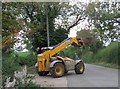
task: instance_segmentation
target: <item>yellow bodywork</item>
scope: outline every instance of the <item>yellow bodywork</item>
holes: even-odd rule
[[[57,53],[62,50],[69,45],[73,44],[74,45],[79,45],[81,42],[83,45],[83,41],[81,39],[73,38],[69,38],[65,40],[59,44],[54,48],[50,50],[48,50],[40,54],[38,54],[38,61],[37,59],[38,65],[38,70],[39,72],[44,71],[49,71],[50,67],[50,59]],[[64,62],[65,59],[61,57],[61,58]]]

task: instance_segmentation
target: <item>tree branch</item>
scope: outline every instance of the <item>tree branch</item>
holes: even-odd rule
[[[77,25],[78,25],[78,24],[80,20],[84,20],[86,18],[82,18],[80,15],[80,17],[76,17],[78,18],[76,22],[75,22],[70,26],[68,27],[68,31],[70,31],[70,29]]]
[[[113,20],[116,22],[119,24],[120,24],[120,20]]]

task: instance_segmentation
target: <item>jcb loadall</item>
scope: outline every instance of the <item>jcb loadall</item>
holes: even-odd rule
[[[64,41],[53,47],[48,47],[44,48],[46,47],[43,48],[44,52],[40,54],[38,54],[38,57],[37,62],[35,66],[37,71],[40,76],[46,76],[50,71],[50,73],[52,76],[53,77],[60,77],[64,75],[66,73],[71,70],[75,70],[76,74],[82,74],[84,71],[84,63],[80,60],[74,60],[67,57],[62,57],[64,56],[57,55],[57,53],[64,49],[66,47],[70,45],[79,46],[83,45],[84,44],[82,40],[81,39],[73,38],[68,38],[64,40]]]

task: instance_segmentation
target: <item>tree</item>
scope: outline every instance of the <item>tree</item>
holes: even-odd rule
[[[110,2],[112,3],[108,2],[110,3],[106,2],[97,2],[99,3],[92,2],[94,3],[89,3],[87,7],[86,8],[86,14],[88,15],[89,19],[89,23],[94,24],[94,27],[97,29],[95,30],[98,34],[99,32],[100,38],[100,39],[106,42],[112,40],[110,41],[114,41],[116,39],[118,40],[120,38],[119,33],[119,23],[120,25],[119,20],[119,3],[117,2]]]
[[[61,21],[57,24],[58,28],[59,26],[67,30],[68,30],[69,33],[71,29],[79,24],[80,24],[80,22],[84,21],[86,19],[87,15],[85,13],[85,9],[86,3],[79,2],[75,4],[72,4],[72,2],[67,2],[65,3],[61,3],[60,5],[61,9],[60,10],[60,14],[57,18],[58,22],[59,20]]]
[[[46,20],[46,16],[48,13],[49,32],[50,30],[50,43],[51,41],[50,45],[54,45],[58,43],[67,37],[67,35],[66,34],[62,34],[61,39],[60,38],[59,40],[57,35],[61,33],[55,34],[58,32],[68,32],[64,30],[65,29],[59,28],[55,29],[54,22],[55,22],[54,19],[58,16],[59,12],[59,8],[58,7],[59,3],[54,3],[48,2],[50,3],[43,3],[39,2],[37,3],[24,3],[21,8],[23,8],[22,12],[23,11],[21,14],[24,20],[26,25],[27,25],[27,29],[28,27],[30,31],[28,33],[28,30],[25,30],[25,31],[27,35],[28,36],[26,36],[32,45],[33,46],[33,50],[34,50],[38,47],[42,47],[47,46],[47,31],[46,26],[47,28]],[[28,21],[29,18],[29,23]]]
[[[47,46],[47,42],[46,23],[46,15],[48,11],[49,24],[51,41],[51,45],[57,44],[58,43],[63,40],[63,39],[67,37],[67,34],[63,34],[64,32],[68,32],[62,28],[58,27],[60,28],[55,29],[54,24],[55,21],[54,20],[57,16],[59,12],[59,8],[58,7],[59,3],[43,3],[39,2],[33,3],[27,3],[21,2],[23,3],[3,3],[2,12],[2,23],[3,21],[2,28],[2,38],[3,38],[2,42],[3,48],[2,47],[3,52],[6,52],[11,50],[16,42],[18,42],[18,39],[16,39],[18,35],[18,34],[22,29],[23,34],[20,36],[24,37],[24,43],[26,43],[28,48],[31,49],[35,50],[38,46],[43,47],[43,46]],[[60,34],[62,33],[61,39],[58,39],[58,34],[60,37],[59,33],[57,34],[55,33],[60,32]],[[54,37],[53,35],[54,33]]]
[[[84,6],[85,5],[81,3],[77,3],[77,5],[70,5],[70,3],[68,2],[61,3],[57,2],[25,2],[18,2],[16,3],[4,3],[3,6],[2,10],[3,12],[3,34],[3,39],[6,38],[4,41],[5,42],[2,43],[7,45],[3,45],[8,49],[9,48],[9,49],[13,48],[14,44],[17,40],[18,43],[18,39],[16,40],[14,39],[16,39],[15,35],[21,31],[23,32],[22,36],[25,44],[27,44],[27,48],[31,50],[34,50],[34,52],[37,47],[42,47],[47,46],[47,34],[46,25],[47,27],[46,20],[46,15],[48,15],[48,17],[49,23],[48,21],[50,32],[50,46],[55,45],[59,43],[66,38],[71,28],[79,24],[82,19],[83,21],[86,16],[84,12],[85,8],[83,8]],[[7,38],[5,35],[5,34],[10,38],[12,38],[12,41],[8,40],[13,43],[6,43],[7,39]],[[62,23],[61,25],[59,22],[60,20]],[[79,5],[83,6],[82,7],[81,9]],[[13,37],[11,37],[11,34],[13,34]],[[10,47],[6,47],[9,46],[11,46]]]
[[[30,40],[26,42],[28,43],[28,42],[32,43],[33,49],[34,50],[38,47],[48,46],[47,45],[47,32],[46,25],[46,14],[48,13],[49,24],[50,36],[50,44],[51,46],[59,43],[66,38],[68,34],[70,29],[78,24],[79,24],[79,22],[82,18],[82,16],[85,16],[82,10],[76,5],[72,6],[68,3],[51,3],[53,2],[45,3],[41,3],[37,2],[39,3],[22,3],[21,6],[22,9],[21,10],[22,13],[21,14],[24,20],[26,25],[29,30],[29,33],[28,30],[25,30],[26,34],[29,34],[26,37]],[[71,17],[75,17],[74,22],[73,20],[70,24],[69,20]],[[62,21],[62,24],[61,24],[58,22],[59,20]],[[67,14],[68,13],[70,14]]]
[[[18,33],[20,31],[19,22],[18,23],[17,18],[18,12],[16,10],[17,7],[16,7],[15,3],[3,3],[2,6],[2,52],[8,52],[12,51],[11,48],[12,48],[14,44],[17,40],[15,37]]]
[[[98,34],[95,32],[93,31],[95,30],[80,30],[82,31],[78,31],[77,34],[77,38],[82,38],[83,41],[85,45],[85,50],[88,51],[93,51],[91,52],[95,53],[100,49],[103,47],[103,42],[99,40],[101,39],[98,38]]]

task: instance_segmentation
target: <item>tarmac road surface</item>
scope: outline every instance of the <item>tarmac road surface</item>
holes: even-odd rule
[[[50,74],[46,76],[40,76],[36,74],[36,75],[33,81],[34,82],[37,84],[38,84],[44,87],[118,87],[118,70],[116,69],[108,68],[94,65],[90,64],[85,64],[85,72],[82,74],[75,74],[75,72],[73,71],[69,71],[68,74],[60,78],[52,78],[50,75]]]
[[[118,71],[117,69],[113,69],[99,66],[89,64],[85,64],[85,70],[84,74],[80,75],[76,75],[74,72],[74,71],[68,73],[67,77],[66,75],[67,79],[67,86],[70,87],[118,87]]]

